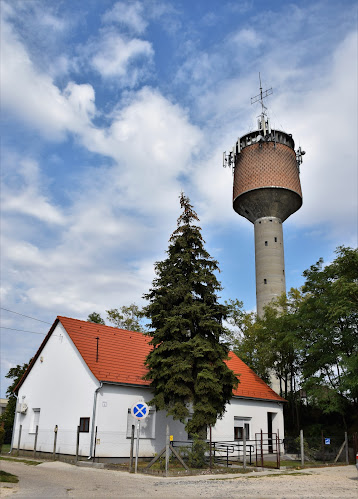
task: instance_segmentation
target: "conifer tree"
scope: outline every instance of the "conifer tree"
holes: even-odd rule
[[[237,386],[237,378],[224,362],[228,355],[228,346],[219,339],[226,334],[221,321],[226,315],[226,307],[218,302],[217,292],[222,289],[215,275],[215,271],[219,271],[218,264],[205,249],[200,227],[195,224],[200,221],[188,198],[182,193],[180,197],[180,204],[183,211],[177,222],[177,227],[169,239],[169,246],[166,259],[155,263],[156,276],[149,292],[144,296],[149,302],[144,311],[150,322],[153,349],[146,359],[148,370],[147,379],[151,380],[154,396],[151,402],[158,410],[165,410],[176,419],[186,423],[186,432],[206,439],[206,427],[215,423],[225,412],[225,407],[232,395],[233,387]]]

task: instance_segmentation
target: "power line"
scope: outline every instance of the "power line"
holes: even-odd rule
[[[35,318],[10,310],[2,307],[0,307],[0,309],[16,314],[34,320],[48,324],[52,325],[50,324],[52,323]]]
[[[32,331],[25,330],[13,328],[8,327],[0,326],[1,329],[5,329],[20,332],[24,332],[33,334],[42,335],[46,335],[47,333],[34,332]]]

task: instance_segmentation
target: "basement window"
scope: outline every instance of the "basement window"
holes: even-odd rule
[[[81,433],[89,433],[90,419],[89,417],[82,417],[84,418],[80,418],[79,431]]]

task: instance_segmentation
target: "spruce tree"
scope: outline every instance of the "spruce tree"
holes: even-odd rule
[[[149,292],[144,296],[149,302],[144,311],[150,322],[153,349],[146,359],[148,370],[146,378],[150,380],[154,395],[151,403],[159,410],[166,410],[168,414],[186,424],[186,432],[206,439],[206,427],[213,424],[224,414],[226,405],[232,397],[232,391],[238,382],[236,377],[223,361],[228,357],[229,347],[219,339],[226,334],[222,322],[226,312],[226,306],[219,303],[217,294],[222,288],[214,273],[219,270],[218,264],[205,249],[200,227],[195,224],[200,221],[188,198],[182,193],[179,200],[183,212],[178,219],[177,227],[169,239],[169,246],[166,259],[155,263],[156,276]]]

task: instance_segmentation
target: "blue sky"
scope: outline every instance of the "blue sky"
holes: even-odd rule
[[[258,72],[265,88],[273,87],[273,94],[266,102],[273,127],[289,132],[306,153],[301,170],[303,207],[284,223],[284,238],[287,288],[303,285],[302,272],[322,256],[327,263],[334,258],[334,249],[341,244],[357,247],[357,6],[355,1],[303,1],[147,0],[143,1],[81,0],[69,2],[1,0],[1,66],[2,280],[2,307],[46,322],[37,322],[1,309],[1,397],[7,388],[4,376],[10,367],[30,360],[57,314],[82,319],[95,310],[105,317],[105,310],[136,302],[141,305],[154,277],[153,262],[163,259],[180,210],[178,198],[182,190],[189,196],[199,216],[208,252],[220,262],[223,299],[239,298],[248,310],[255,309],[254,240],[252,224],[232,211],[232,174],[222,167],[222,151],[230,149],[238,137],[254,129],[260,106],[250,106],[250,98],[259,92]],[[12,329],[22,329],[41,334],[23,333]]]

